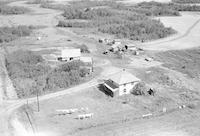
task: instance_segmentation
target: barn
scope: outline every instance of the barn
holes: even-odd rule
[[[140,82],[140,79],[139,79],[135,76],[128,72],[124,70],[122,71],[121,71],[110,76],[109,77],[106,81],[105,79],[104,86],[105,90],[107,94],[111,95],[112,97],[117,96],[121,96],[125,94],[130,94],[130,93],[132,89],[136,84]]]
[[[65,49],[61,50],[61,52],[58,58],[58,60],[65,61],[80,60],[81,54],[81,53],[80,49]]]

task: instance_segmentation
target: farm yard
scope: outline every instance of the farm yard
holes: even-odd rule
[[[144,135],[148,134],[152,135],[157,133],[162,134],[168,133],[173,135],[180,134],[184,136],[188,136],[187,128],[191,124],[195,125],[198,121],[199,117],[198,111],[195,110],[188,107],[181,109],[178,108],[178,99],[174,98],[167,98],[170,97],[163,94],[163,96],[159,96],[159,92],[152,100],[152,96],[143,96],[139,97],[135,96],[120,98],[110,98],[100,91],[96,87],[83,90],[83,92],[57,98],[54,100],[49,100],[45,101],[40,105],[41,110],[39,113],[35,112],[35,127],[39,130],[37,131],[53,132],[57,135],[96,135],[98,136],[107,134],[111,135],[115,134],[116,135],[128,135],[132,134],[137,133],[137,135]],[[62,112],[55,111],[57,110],[73,109],[78,107],[79,111],[69,114],[62,114]],[[78,119],[78,115],[84,114],[86,113],[93,113],[94,115],[90,118],[82,119]],[[192,134],[199,133],[200,129],[196,126],[192,126],[197,130],[189,133]],[[36,110],[38,106],[33,105],[31,110]],[[147,116],[149,113],[153,113],[153,118]],[[167,109],[166,113],[164,112],[162,107],[166,107]],[[122,103],[128,99],[127,105]],[[162,129],[156,128],[159,124]],[[185,119],[186,113],[189,113]],[[180,121],[184,119],[184,123]],[[158,100],[160,104],[158,106]],[[84,109],[82,112],[81,108]],[[145,129],[144,126],[144,121],[145,123]],[[175,125],[177,127],[172,127]],[[54,102],[56,99],[56,103]]]
[[[15,1],[3,3],[10,7],[25,7],[24,12],[16,15],[10,14],[11,15],[0,14],[0,33],[4,36],[0,36],[1,40],[0,44],[2,52],[6,54],[5,64],[8,71],[7,75],[11,80],[14,88],[18,96],[17,100],[4,95],[12,92],[4,87],[3,93],[0,93],[0,102],[3,101],[2,106],[0,103],[0,116],[5,117],[0,120],[3,124],[8,124],[9,127],[0,125],[0,134],[6,134],[11,131],[17,136],[26,135],[30,135],[34,132],[39,135],[60,136],[68,135],[73,136],[101,136],[105,135],[126,136],[134,135],[141,136],[198,136],[200,133],[199,123],[200,119],[200,87],[199,83],[200,79],[199,50],[199,34],[200,22],[199,5],[187,4],[178,2],[168,3],[168,0],[155,0],[159,3],[153,2],[144,2],[141,0],[127,0],[114,2],[106,1],[69,1],[57,0],[45,2],[42,0],[35,0],[31,1]],[[116,92],[111,89],[114,93],[119,93],[120,86],[124,87],[123,91],[125,95],[113,97],[109,96],[105,86],[106,81],[110,81],[110,76],[115,75],[121,71],[125,71],[134,76],[141,82],[131,89],[130,94],[125,94],[128,91],[127,86],[135,83],[128,83],[130,79],[126,79],[126,85],[115,85],[112,80],[110,87],[119,88]],[[91,62],[93,73],[88,76],[82,65],[77,64],[74,59],[83,60]],[[9,36],[11,39],[4,39]],[[3,84],[2,80],[0,80],[0,84]],[[39,99],[39,108],[37,101]],[[128,28],[132,28],[130,32]]]

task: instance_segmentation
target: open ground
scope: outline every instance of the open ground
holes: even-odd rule
[[[197,74],[192,75],[195,77],[190,76],[184,70],[180,70],[179,66],[174,64],[179,60],[186,60],[180,64],[186,65],[186,66],[197,64],[198,58],[193,56],[194,51],[185,51],[186,49],[199,50],[200,13],[183,12],[181,17],[162,17],[158,18],[167,26],[170,26],[179,32],[167,38],[145,43],[135,43],[140,47],[144,48],[147,55],[155,58],[154,62],[148,62],[144,60],[145,56],[129,56],[128,62],[111,58],[108,59],[100,54],[98,50],[100,45],[97,40],[101,35],[96,35],[84,32],[84,35],[78,34],[69,29],[57,28],[56,25],[61,16],[61,12],[56,10],[40,8],[39,5],[25,4],[25,1],[18,1],[10,4],[12,6],[25,6],[33,12],[22,15],[18,15],[0,16],[0,26],[31,25],[44,26],[44,28],[36,31],[29,37],[22,38],[18,40],[8,43],[7,51],[11,52],[18,49],[23,49],[40,50],[41,48],[58,47],[65,46],[69,47],[75,44],[86,44],[92,52],[91,54],[95,59],[97,63],[95,65],[102,68],[102,73],[90,81],[81,85],[53,94],[39,97],[41,101],[40,105],[41,111],[38,113],[36,112],[37,106],[34,98],[28,100],[33,111],[34,125],[39,132],[46,132],[50,131],[57,136],[72,135],[82,136],[85,135],[103,135],[128,136],[132,135],[145,136],[155,136],[159,135],[166,136],[198,136],[200,132],[199,124],[200,118],[199,110],[200,90],[198,73],[200,66],[196,65],[195,68]],[[98,87],[101,80],[125,67],[130,73],[132,73],[157,90],[155,97],[151,96],[132,96],[120,98],[111,98],[104,94]],[[56,109],[81,108],[88,108],[88,112],[94,113],[93,118],[86,120],[76,120],[77,114],[67,115],[57,115]],[[2,113],[6,114],[26,103],[27,99],[20,101],[13,101],[5,102],[5,107],[10,104],[14,103],[14,105],[9,107]],[[149,118],[142,118],[143,114],[153,113],[153,116]],[[186,108],[182,109],[177,108],[181,105],[186,105]],[[165,106],[168,112],[164,113],[162,111]],[[0,120],[2,125],[7,120]],[[168,54],[176,55],[174,57],[167,56]],[[38,36],[42,37],[41,40],[37,40]],[[189,61],[194,59],[195,57],[197,61]],[[182,53],[183,49],[187,56]],[[177,55],[175,50],[179,50]],[[197,52],[195,56],[200,55]],[[175,51],[171,53],[171,49]],[[164,57],[163,51],[166,53]],[[20,110],[19,117],[22,112]],[[187,67],[190,69],[193,67]],[[60,0],[59,3],[63,2]],[[173,59],[168,59],[168,57]],[[168,63],[165,59],[169,61]]]

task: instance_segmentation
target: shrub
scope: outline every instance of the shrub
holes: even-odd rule
[[[143,2],[139,3],[135,6],[129,6],[128,9],[132,11],[136,11],[137,13],[141,13],[146,15],[149,16],[178,16],[180,15],[178,11],[175,9],[174,8],[175,5],[172,3],[161,3],[152,1],[150,2]]]
[[[133,40],[140,40],[140,41],[156,39],[163,38],[167,36],[175,33],[175,31],[171,28],[164,27],[164,25],[159,21],[155,20],[151,20],[147,19],[149,20],[143,20],[135,22],[128,21],[123,24],[117,24],[109,25],[102,27],[101,26],[98,30],[104,33],[107,33],[116,35],[117,37],[124,38],[129,38]]]
[[[9,75],[10,76],[18,95],[20,98],[32,96],[39,92],[39,94],[45,93],[46,91],[55,89],[60,88],[66,88],[72,85],[79,84],[81,80],[85,77],[87,73],[86,68],[84,68],[84,66],[83,62],[79,61],[74,61],[58,66],[58,68],[54,68],[54,69],[47,65],[45,63],[43,59],[40,55],[38,55],[31,51],[24,51],[20,50],[18,51],[17,51],[7,55],[6,60],[6,65]]]
[[[88,22],[72,21],[59,21],[57,26],[60,27],[71,27],[84,28],[90,26],[90,23]]]
[[[136,84],[133,88],[131,92],[132,94],[137,95],[145,95],[147,91],[146,86],[144,82],[139,82],[141,83]]]
[[[8,54],[7,57],[7,63],[8,65],[12,63],[19,63],[24,64],[35,65],[44,61],[42,57],[39,55],[38,55],[31,51],[23,50],[18,50],[12,53],[13,54]]]
[[[63,16],[67,19],[93,19],[99,17],[109,17],[113,15],[114,14],[116,13],[112,11],[112,10],[104,8],[90,10],[86,11],[83,9],[77,9],[73,7],[68,7],[70,8],[66,8],[63,14]]]
[[[200,0],[172,0],[172,2],[176,3],[185,4],[196,3],[200,3]]]
[[[45,8],[59,10],[63,10],[67,7],[65,5],[61,4],[51,4],[51,2],[44,2],[42,3],[41,3],[40,7]]]
[[[97,28],[99,32],[107,33],[115,35],[119,38],[128,38],[132,40],[138,40],[142,41],[163,38],[176,32],[171,28],[166,27],[159,21],[150,19],[146,16],[152,16],[152,15],[156,16],[171,15],[179,15],[178,10],[173,7],[175,5],[171,4],[166,4],[155,2],[146,2],[140,3],[135,6],[131,6],[119,5],[114,2],[110,3],[110,8],[103,7],[101,8],[94,8],[90,6],[85,7],[81,5],[79,7],[79,2],[72,2],[71,6],[66,8],[63,15],[66,19],[70,19],[70,21],[59,21],[57,26],[62,27],[68,27],[91,28]],[[93,2],[96,4],[98,3]],[[92,2],[93,1],[87,1]]]
[[[84,77],[90,73],[89,69],[85,68],[81,68],[80,71],[80,73],[79,73],[81,77]]]
[[[51,3],[53,1],[47,0],[31,0],[26,3],[28,4],[40,4],[47,3]]]
[[[56,69],[56,71],[60,71],[69,72],[73,70],[79,70],[81,66],[85,65],[82,63],[84,62],[78,61],[73,61],[71,62],[70,62],[60,65],[59,68]]]
[[[24,14],[31,11],[28,10],[30,9],[24,8],[26,7],[12,6],[13,7],[5,5],[0,5],[0,14],[6,15],[15,14]]]
[[[90,53],[89,49],[88,48],[85,44],[81,44],[83,45],[79,45],[81,46],[79,47],[81,51],[81,53]]]
[[[19,37],[29,36],[34,28],[31,26],[19,26],[15,27],[0,27],[0,43],[7,42],[9,42],[18,38]]]

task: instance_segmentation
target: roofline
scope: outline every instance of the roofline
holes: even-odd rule
[[[133,83],[133,82],[140,82],[142,80],[132,81],[132,82],[128,82],[123,84],[119,84],[119,85],[129,84],[129,83]],[[117,84],[118,84],[118,83]]]

